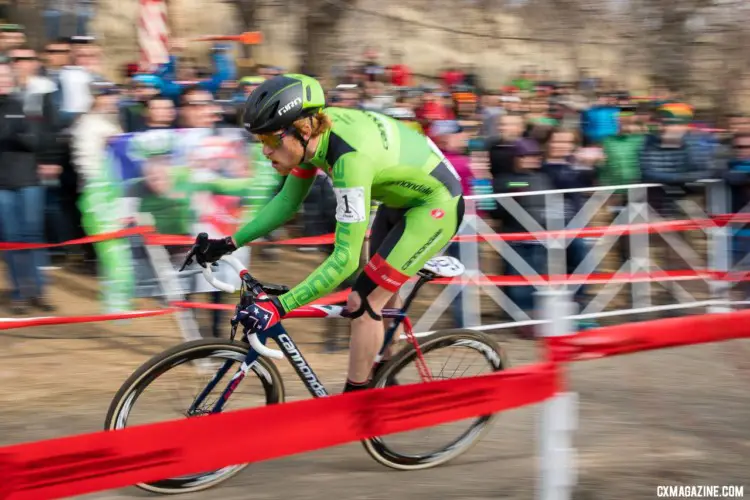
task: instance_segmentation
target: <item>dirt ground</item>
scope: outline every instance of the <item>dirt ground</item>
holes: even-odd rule
[[[656,485],[669,484],[743,485],[750,496],[750,395],[750,341],[743,340],[577,363],[570,367],[569,385],[580,395],[581,410],[577,435],[579,475],[574,497],[579,500],[656,498]],[[101,323],[0,331],[0,445],[101,430],[110,399],[130,373],[151,356],[182,340],[171,317],[159,317],[120,323]],[[328,497],[347,499],[533,499],[538,471],[535,432],[539,410],[537,405],[503,413],[479,445],[452,463],[432,470],[410,473],[396,472],[377,465],[357,443],[253,465],[228,482],[210,491],[180,496],[186,499],[271,499],[292,497],[319,500]],[[321,322],[293,320],[285,326],[298,339],[310,362],[333,392],[341,389],[346,363],[346,352],[326,353],[320,333],[331,326]],[[93,280],[56,271],[52,273],[54,303],[71,315],[98,312]],[[282,266],[265,264],[256,268],[259,279],[295,283],[318,257],[288,250]],[[513,365],[533,363],[539,354],[533,342],[514,339],[506,330],[492,334],[507,351]],[[132,487],[79,497],[105,500],[146,498],[150,495]],[[291,399],[308,397],[285,362],[280,362]]]

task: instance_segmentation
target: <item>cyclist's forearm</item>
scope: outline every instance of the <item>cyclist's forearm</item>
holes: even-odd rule
[[[279,297],[284,310],[288,312],[325,296],[333,291],[354,273],[358,270],[362,248],[368,227],[367,221],[353,224],[337,224],[335,235],[335,244],[332,254],[302,282],[285,294]]]
[[[285,312],[289,312],[325,296],[332,292],[358,269],[359,265],[360,251],[349,247],[342,247],[337,245],[332,254],[314,271],[303,281],[279,298]]]

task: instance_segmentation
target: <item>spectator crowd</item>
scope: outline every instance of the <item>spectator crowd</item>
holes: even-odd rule
[[[607,82],[584,76],[578,81],[560,81],[548,72],[526,69],[500,89],[484,85],[473,67],[449,63],[432,76],[415,75],[397,52],[385,63],[374,50],[367,50],[360,61],[332,68],[332,78],[325,78],[330,105],[380,112],[405,122],[426,135],[442,150],[461,175],[465,194],[511,193],[645,182],[663,184],[649,200],[662,217],[677,217],[677,202],[696,190],[697,180],[724,179],[732,189],[733,210],[741,210],[750,200],[750,119],[740,114],[725,117],[724,130],[716,133],[698,120],[692,107],[673,92],[659,88],[649,96],[636,96]],[[83,189],[102,170],[108,139],[119,134],[157,129],[238,127],[242,102],[262,80],[285,70],[267,65],[241,75],[227,45],[216,44],[211,51],[211,68],[201,68],[194,59],[185,56],[185,43],[172,42],[170,62],[142,73],[133,64],[124,69],[117,85],[103,76],[102,49],[94,38],[83,36],[48,41],[40,52],[27,45],[21,28],[0,29],[0,138],[0,238],[6,242],[60,242],[85,236],[78,202]],[[92,245],[58,247],[53,250],[5,251],[13,314],[26,314],[31,307],[48,312],[55,310],[45,294],[45,267],[65,265],[79,272],[96,273],[96,255]],[[335,200],[328,178],[320,174],[300,214],[305,237],[332,232]],[[503,232],[528,231],[506,207],[486,198],[476,208]],[[540,275],[545,272],[546,256],[543,244],[520,240],[511,245]],[[544,227],[548,216],[543,196],[522,196],[516,202]],[[587,241],[577,238],[567,247],[569,272],[580,265],[588,251]],[[521,309],[532,311],[532,287],[510,287],[506,291]],[[585,194],[571,193],[564,198],[564,220],[569,223],[587,199]],[[739,259],[750,252],[750,245],[738,237],[735,249]],[[506,261],[497,274],[522,274]],[[609,204],[614,212],[623,208],[622,196]],[[576,295],[583,301],[583,286]]]

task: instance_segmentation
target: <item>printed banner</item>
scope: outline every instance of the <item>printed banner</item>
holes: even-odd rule
[[[219,129],[177,129],[155,130],[117,136],[110,142],[100,181],[87,185],[82,203],[88,234],[140,225],[154,226],[157,233],[192,237],[203,231],[215,238],[233,234],[239,225],[250,220],[256,211],[270,199],[281,179],[261,153],[261,145],[249,143],[245,131],[234,128]],[[103,288],[105,311],[110,312],[128,310],[132,297],[151,297],[165,295],[163,278],[176,270],[183,260],[187,247],[167,247],[172,269],[165,269],[165,263],[152,258],[141,236],[135,236],[125,240],[116,240],[96,247],[101,262],[100,275],[106,284]],[[182,294],[214,291],[199,274],[184,273],[177,281]],[[239,286],[239,278],[229,266],[221,263],[215,273],[220,280]],[[249,264],[249,248],[243,248],[233,254],[244,263]]]

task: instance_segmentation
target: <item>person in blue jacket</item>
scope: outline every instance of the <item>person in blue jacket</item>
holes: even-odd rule
[[[600,145],[605,138],[618,133],[618,125],[619,107],[617,101],[617,97],[608,94],[604,94],[599,96],[597,103],[590,108],[584,111],[581,116],[581,131],[584,139],[583,146],[593,146]]]
[[[750,134],[740,133],[732,137],[730,157],[727,162],[726,168],[723,172],[723,178],[729,187],[731,195],[731,203],[730,212],[735,213],[743,212],[750,203]],[[732,238],[731,249],[732,257],[732,268],[736,271],[749,272],[750,266],[750,224],[740,223],[732,223],[730,227]],[[746,300],[750,297],[750,285],[746,280],[736,284],[737,299]]]
[[[155,73],[162,81],[161,93],[173,99],[177,103],[181,94],[185,87],[195,85],[209,92],[216,98],[223,82],[235,79],[237,71],[235,63],[228,44],[215,44],[212,50],[212,58],[214,66],[214,72],[210,78],[202,80],[198,82],[180,82],[176,80],[177,64],[177,57],[174,55],[170,55],[169,61],[161,66]]]
[[[142,131],[147,129],[146,122],[147,102],[153,97],[159,94],[163,84],[162,80],[158,76],[150,74],[137,74],[132,78],[131,83],[136,88],[131,98],[126,100],[121,100],[119,107],[120,122],[124,132],[129,133]]]

